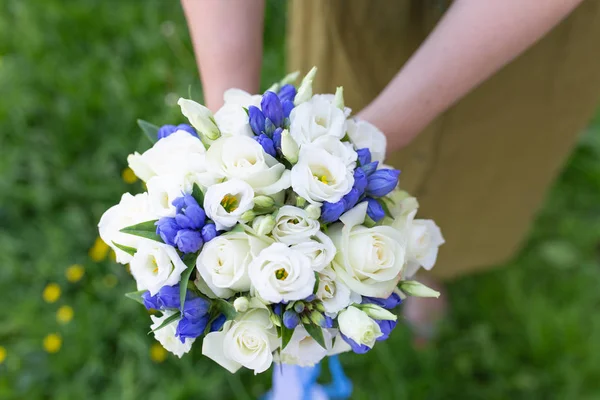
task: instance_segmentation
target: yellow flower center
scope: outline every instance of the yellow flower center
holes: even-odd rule
[[[239,206],[239,199],[233,195],[231,194],[226,194],[223,198],[220,204],[228,213],[230,213],[236,210]]]
[[[315,178],[319,181],[323,183],[327,184],[329,183],[327,177],[324,175],[314,175]]]
[[[281,280],[285,280],[288,276],[289,275],[287,271],[283,268],[281,268],[275,271],[275,275],[276,279]]]

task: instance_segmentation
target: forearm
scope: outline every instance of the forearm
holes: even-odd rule
[[[223,103],[223,92],[230,88],[239,88],[255,94],[259,89],[262,52],[264,9],[265,5],[264,0],[181,0],[191,35],[198,66],[201,77],[206,106],[215,112]]]
[[[406,145],[435,118],[467,93],[533,44],[574,9],[582,0],[471,0],[456,0],[429,37],[384,90],[359,116],[375,124],[388,135],[389,148],[392,152]]]

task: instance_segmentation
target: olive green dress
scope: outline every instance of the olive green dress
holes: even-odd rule
[[[512,256],[526,237],[532,221],[547,191],[586,125],[592,117],[600,99],[600,0],[588,0],[542,40],[438,118],[409,146],[391,157],[388,162],[402,170],[400,185],[420,199],[420,218],[434,218],[441,228],[446,240],[433,273],[441,278],[449,278],[501,263]],[[315,92],[333,93],[336,86],[343,85],[347,105],[357,112],[380,92],[430,32],[449,4],[443,0],[293,0],[289,8],[289,69],[306,72],[315,64],[319,69],[315,83]]]

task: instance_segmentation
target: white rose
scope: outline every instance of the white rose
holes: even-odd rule
[[[172,286],[176,284],[180,281],[182,272],[187,268],[174,248],[165,244],[149,240],[140,244],[139,248],[131,260],[130,265],[130,272],[136,281],[138,290],[148,290],[152,296],[156,294],[162,286]]]
[[[445,242],[440,229],[433,220],[414,219],[416,209],[407,215],[405,227],[408,239],[407,254],[407,260],[408,262],[406,267],[405,276],[409,277],[414,275],[420,266],[428,270],[432,269],[436,261],[439,248]]]
[[[176,320],[158,330],[154,334],[155,339],[168,351],[180,358],[186,353],[190,351],[193,343],[196,340],[192,338],[186,338],[183,344],[179,338],[175,336],[178,323],[178,321]],[[164,311],[162,317],[157,317],[153,315],[150,316],[152,320],[151,330],[155,330],[163,324],[165,320],[173,315],[176,311]]]
[[[328,353],[328,349],[332,349],[332,334],[324,328],[323,332],[326,348],[321,347],[308,333],[304,327],[299,325],[294,331],[290,340],[285,348],[279,354],[279,359],[282,363],[296,365],[304,367],[313,366],[321,361]]]
[[[206,190],[204,201],[204,209],[207,216],[215,222],[216,230],[226,230],[232,228],[240,220],[243,213],[253,208],[254,204],[254,192],[251,186],[243,181],[235,179],[211,186]]]
[[[260,144],[251,138],[243,136],[221,138],[212,144],[206,155],[209,170],[219,176],[229,179],[239,179],[248,183],[257,194],[271,195],[279,192],[290,187],[290,174],[283,164],[279,163],[275,158],[265,153]]]
[[[182,130],[178,130],[167,137],[160,140],[151,148],[142,154],[135,153],[128,156],[128,160],[129,166],[140,179],[147,181],[155,175],[174,174],[206,173],[206,166],[205,157],[206,151],[204,146],[199,139]]]
[[[250,290],[250,279],[248,275],[248,267],[251,261],[269,244],[260,239],[245,232],[229,232],[215,238],[204,245],[197,260],[196,267],[205,282],[215,295],[222,298],[228,298],[237,292],[246,292]]]
[[[214,360],[233,374],[243,366],[250,369],[254,370],[255,374],[266,371],[271,365],[273,360],[273,352],[278,348],[278,340],[276,328],[269,317],[269,311],[265,309],[251,309],[251,310],[232,321],[227,321],[220,332],[210,332],[203,340],[202,354]]]
[[[322,232],[318,231],[310,240],[306,240],[292,246],[290,247],[308,256],[311,260],[311,265],[313,270],[318,272],[329,266],[333,260],[337,251],[334,244],[328,236]]]
[[[351,140],[358,149],[363,148],[367,148],[371,151],[372,160],[382,163],[385,157],[387,143],[386,136],[376,127],[367,121],[359,120],[358,121],[349,119],[346,123],[346,131]]]
[[[365,313],[355,307],[349,307],[338,315],[338,322],[340,332],[360,345],[365,345],[371,348],[373,347],[377,338],[383,335],[378,324]]]
[[[321,300],[326,312],[333,314],[338,312],[347,307],[352,302],[350,289],[342,282],[338,279],[336,273],[331,268],[327,268],[319,273],[319,283],[316,295],[317,298]]]
[[[364,221],[368,204],[364,201],[340,217],[340,222],[333,225],[328,232],[338,251],[333,263],[333,268],[340,279],[353,291],[364,296],[387,298],[393,291],[401,277],[406,253],[406,240],[403,234],[396,228],[389,226],[377,226],[370,228],[361,225]]]
[[[115,251],[117,263],[126,264],[130,262],[132,257],[131,255],[115,246],[115,243],[137,249],[141,242],[149,240],[135,235],[128,234],[120,232],[121,229],[140,223],[157,219],[157,217],[151,210],[147,192],[133,196],[126,192],[121,198],[120,203],[108,209],[102,216],[98,225],[99,232],[101,239]]]
[[[312,269],[310,260],[307,256],[280,243],[274,243],[260,252],[258,256],[251,263],[249,267],[249,275],[254,289],[262,299],[272,303],[277,303],[303,299],[311,295],[316,281],[315,275]]]
[[[320,226],[319,222],[315,219],[310,218],[305,210],[297,207],[286,205],[279,209],[275,217],[275,225],[272,231],[272,236],[278,241],[290,245],[304,242],[314,236],[319,232]]]
[[[343,142],[338,139],[331,136],[326,136],[318,139],[313,142],[313,145],[324,149],[332,155],[337,157],[343,161],[347,168],[353,172],[356,167],[358,156],[352,144],[348,142]]]
[[[324,136],[331,136],[340,139],[344,136],[345,132],[344,126],[346,118],[343,111],[338,108],[329,100],[321,96],[314,96],[311,100],[303,103],[294,108],[290,115],[290,133],[300,146],[314,142],[317,139]]]
[[[343,160],[337,157],[332,155],[325,150],[315,146],[306,145],[301,148],[298,163],[292,168],[291,175],[291,182],[293,190],[300,196],[304,198],[312,204],[319,203],[326,201],[334,204],[350,191],[354,183],[353,173],[347,167]]]

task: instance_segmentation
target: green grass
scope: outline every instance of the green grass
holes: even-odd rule
[[[135,286],[125,269],[109,261],[93,263],[86,254],[96,238],[96,224],[101,214],[126,191],[141,191],[139,184],[128,185],[119,178],[128,153],[144,144],[134,121],[139,117],[158,124],[183,121],[172,99],[191,91],[199,99],[200,89],[186,26],[177,0],[116,1],[6,0],[0,3],[0,237],[0,344],[8,352],[0,368],[0,399],[116,399],[252,399],[267,391],[270,375],[255,376],[247,372],[231,375],[201,355],[199,347],[180,360],[170,355],[164,363],[152,363],[148,352],[154,340],[146,334],[150,320],[141,306],[122,297]],[[600,314],[600,260],[600,130],[591,127],[551,192],[521,255],[504,267],[451,283],[452,316],[437,341],[424,351],[413,351],[407,329],[399,327],[390,340],[365,356],[342,355],[342,360],[355,384],[355,399],[508,399],[595,399],[600,395]],[[283,2],[271,2],[267,18],[264,87],[284,73],[283,54],[285,23]],[[57,282],[64,292],[55,304],[42,301],[42,290],[48,282]],[[62,335],[62,347],[56,355],[44,352],[43,338],[53,331]],[[63,272],[73,263],[85,265],[86,275],[77,283],[68,283]],[[59,305],[71,305],[75,311],[74,321],[62,326],[55,321]]]

